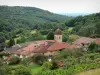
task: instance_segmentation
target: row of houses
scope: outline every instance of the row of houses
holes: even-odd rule
[[[68,49],[79,48],[84,46],[84,50],[87,50],[87,47],[90,43],[95,42],[95,43],[100,45],[100,38],[96,38],[96,39],[85,37],[81,37],[75,41],[70,45],[70,44],[66,42],[62,42],[62,34],[60,29],[57,29],[54,34],[54,40],[41,40],[34,42],[26,43],[18,45],[20,44],[17,44],[15,45],[10,48],[6,48],[3,52],[2,50],[2,53],[9,53],[10,55],[19,56],[20,58],[34,56],[32,55],[37,54],[52,55],[56,55],[57,51],[60,51],[64,49]]]

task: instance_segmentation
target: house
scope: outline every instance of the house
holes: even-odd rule
[[[95,39],[90,38],[86,37],[82,37],[73,42],[73,44],[79,46],[80,47],[85,45],[89,45],[91,43],[95,41]]]
[[[95,42],[95,39],[90,38],[86,37],[80,37],[80,38],[73,42],[69,49],[78,48],[83,48],[84,51],[87,51],[88,50],[88,46],[93,42]]]

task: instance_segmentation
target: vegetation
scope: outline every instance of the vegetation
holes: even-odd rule
[[[93,37],[100,37],[100,21],[99,23],[100,19],[100,13],[94,13],[96,14],[92,14],[85,16],[79,16],[75,18],[74,18],[64,24],[66,24],[66,26],[73,27],[74,27],[73,32],[74,33],[82,36]]]
[[[79,36],[97,37],[100,37],[100,13],[93,14],[85,16],[79,16],[71,19],[71,17],[63,16],[56,14],[43,10],[37,8],[29,7],[17,7],[19,6],[14,7],[4,6],[0,6],[0,50],[4,50],[5,48],[5,46],[10,47],[18,43],[23,43],[31,41],[42,40],[46,39],[50,40],[54,39],[54,33],[55,29],[60,28],[62,31],[63,37],[63,41],[66,42],[66,41],[70,43],[79,38]],[[22,61],[20,58],[16,56],[11,56],[13,57],[9,60],[9,64],[1,63],[4,62],[5,62],[5,60],[1,60],[2,59],[4,54],[0,54],[0,69],[0,74],[5,75],[74,75],[81,72],[90,70],[100,68],[100,46],[95,43],[91,43],[89,46],[87,51],[84,51],[83,48],[73,49],[66,49],[59,51],[58,52],[56,56],[51,57],[51,61],[48,61],[49,56],[46,56],[42,54],[37,54],[32,57],[26,58],[25,57]],[[5,56],[8,55],[7,53]]]
[[[12,65],[18,64],[20,62],[20,58],[16,56],[13,56],[10,60],[9,64]]]
[[[22,65],[18,67],[17,67],[14,73],[14,75],[32,75],[30,69]]]
[[[87,71],[77,74],[74,75],[99,75],[100,73],[100,69],[94,69],[96,70],[91,70]]]
[[[29,29],[30,30],[36,29],[40,30],[49,29],[55,28],[53,29],[60,27],[60,28],[64,28],[65,25],[64,24],[65,21],[70,19],[71,17],[64,16],[52,13],[48,11],[33,7],[25,7],[17,6],[13,7],[9,6],[0,6],[0,43],[4,42],[7,39],[9,39],[17,37],[16,35],[17,35],[24,32],[24,31]]]

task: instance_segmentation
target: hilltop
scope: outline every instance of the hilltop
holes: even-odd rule
[[[61,15],[56,14],[48,11],[47,10],[43,10],[35,7],[29,7],[15,6],[14,7],[8,6],[0,6],[0,31],[4,30],[11,31],[12,29],[21,28],[31,28],[35,26],[36,25],[38,25],[49,22],[55,22],[59,23],[64,22],[70,19],[72,17],[69,17]],[[1,30],[2,26],[3,24],[3,27],[6,26],[6,28],[2,29]]]

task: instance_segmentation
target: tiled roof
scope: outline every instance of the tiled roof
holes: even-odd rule
[[[67,43],[63,42],[57,42],[55,43],[48,48],[47,50],[50,51],[54,51],[66,48],[69,48],[71,46]]]
[[[36,45],[37,44],[29,44],[29,45],[21,49],[17,50],[16,54],[17,52],[17,54],[26,55],[30,54],[37,48]]]
[[[41,45],[35,49],[34,52],[35,53],[46,53],[48,48],[51,46],[49,45]]]
[[[96,38],[96,44],[100,45],[100,38]]]
[[[79,48],[77,47],[80,45],[75,44],[71,44],[73,45],[70,45],[69,49]]]
[[[46,43],[51,42],[55,43],[57,41],[53,40],[39,40],[41,41],[36,41],[36,43],[41,44],[48,44]]]
[[[74,42],[73,43],[73,44],[77,44],[78,45],[83,43],[86,44],[90,43],[94,41],[94,39],[85,37],[82,37],[78,39]]]
[[[61,35],[62,33],[60,29],[59,28],[53,33],[56,35]]]

